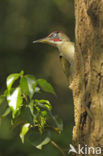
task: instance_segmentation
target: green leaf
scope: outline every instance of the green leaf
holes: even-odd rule
[[[21,116],[24,121],[32,124],[33,122],[33,116],[29,107],[29,105],[28,105],[22,109]]]
[[[31,100],[29,104],[26,106],[28,107],[30,111],[32,116],[34,117],[32,118],[36,118],[36,114],[34,114],[34,104],[32,100]]]
[[[27,95],[28,95],[31,99],[33,95],[35,91],[35,89],[37,84],[36,83],[35,77],[31,75],[27,75],[23,77],[22,77],[20,81],[20,85],[22,92],[23,93]]]
[[[49,143],[51,139],[50,136],[50,131],[47,131],[41,135],[39,131],[38,131],[33,128],[32,128],[29,133],[28,135],[28,139],[32,145],[36,147],[36,148],[41,150],[43,146]]]
[[[51,84],[46,81],[47,80],[42,79],[38,79],[37,82],[39,86],[40,86],[43,91],[51,93],[55,95],[56,95],[56,94]]]
[[[20,76],[22,77],[24,75],[24,71],[22,70],[21,69]]]
[[[8,107],[2,115],[2,117],[6,117],[11,111],[10,107],[9,109]]]
[[[40,118],[39,121],[40,119],[39,123],[39,127],[38,125],[40,133],[42,134],[44,129],[44,127],[46,123],[47,118],[42,116],[41,114],[39,118]]]
[[[41,115],[44,117],[47,117],[48,114],[46,110],[42,110],[44,111],[41,111]]]
[[[48,137],[46,137],[41,143],[36,146],[36,148],[40,149],[41,150],[43,146],[49,143],[51,139]]]
[[[25,123],[27,124],[24,124],[20,133],[20,137],[22,141],[23,144],[24,142],[24,138],[28,131],[29,131],[30,127],[30,123]]]
[[[47,111],[45,112],[42,112],[42,109],[41,111],[42,116],[43,114],[44,113],[45,116],[46,112],[47,112],[50,117],[53,121],[55,125],[54,128],[58,133],[61,133],[63,130],[63,124],[62,120],[61,120],[53,115],[51,109],[51,107],[48,107],[49,105],[46,105],[42,103],[48,100],[38,100],[36,99],[35,101],[36,103],[39,108],[42,108]],[[47,101],[47,103],[48,103],[48,102]],[[52,105],[50,105],[50,106],[51,106]]]
[[[10,96],[10,93],[7,97],[8,102],[10,109],[11,107],[12,113],[12,117],[15,118],[16,112],[17,114],[18,110],[19,112],[22,105],[22,101],[23,101],[21,94],[21,90],[20,87],[17,87]]]
[[[0,97],[0,105],[5,101],[5,97],[6,96],[2,95]]]
[[[55,117],[55,122],[57,127],[54,128],[60,135],[63,130],[63,121],[59,119],[56,119]]]
[[[39,100],[35,99],[35,104],[36,104],[41,107],[44,108],[46,108],[50,110],[52,109],[52,107],[49,101],[47,100]]]
[[[7,101],[5,99],[2,104],[0,106],[0,117],[2,117],[2,116],[6,110],[8,106],[7,103]]]
[[[13,84],[20,76],[20,74],[18,73],[14,73],[16,74],[12,74],[8,76],[6,82],[8,90],[10,90]]]
[[[63,124],[62,120],[57,117],[54,116],[51,111],[48,111],[48,112],[55,124],[55,125],[54,129],[60,134],[63,130]]]

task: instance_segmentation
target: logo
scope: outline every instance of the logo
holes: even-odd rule
[[[69,148],[68,154],[70,154],[72,152],[78,154],[89,154],[87,155],[93,154],[100,155],[101,153],[101,147],[91,147],[93,146],[89,147],[88,145],[84,145],[83,148],[79,143],[76,151],[75,147],[71,144],[70,145],[70,150]]]

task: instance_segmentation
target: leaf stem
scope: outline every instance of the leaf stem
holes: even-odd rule
[[[63,149],[56,143],[54,142],[56,141],[51,140],[51,144],[55,147],[61,152],[63,156],[66,156]]]

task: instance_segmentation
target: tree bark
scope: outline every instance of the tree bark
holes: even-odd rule
[[[73,131],[73,144],[78,151],[77,147],[79,143],[84,148],[86,144],[89,147],[93,146],[96,150],[96,147],[103,147],[103,0],[75,0],[75,8],[76,26],[75,33],[76,37],[76,41],[75,48],[76,46],[75,57],[75,63],[76,69],[72,87],[74,100],[74,111],[75,125]],[[93,154],[91,150],[91,156],[92,156],[92,154],[97,156],[97,153]],[[84,153],[79,155],[90,155]],[[103,156],[103,152],[99,155]],[[73,155],[77,155],[79,154],[75,154]]]

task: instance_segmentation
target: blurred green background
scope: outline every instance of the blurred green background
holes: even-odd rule
[[[70,37],[73,42],[74,40],[74,0],[0,0],[0,92],[2,93],[5,88],[5,84],[6,78],[9,74],[19,72],[24,69],[25,74],[33,74],[38,78],[42,78],[46,79],[54,86],[57,96],[55,97],[47,95],[43,98],[48,98],[51,102],[55,111],[54,111],[59,117],[63,119],[64,125],[64,132],[60,135],[54,134],[54,140],[67,152],[69,148],[69,144],[72,143],[72,139],[73,117],[73,107],[72,92],[67,88],[67,84],[65,76],[62,70],[61,71],[61,66],[59,62],[58,54],[58,50],[54,48],[47,45],[41,44],[37,44],[33,45],[32,41],[46,36],[49,33],[56,30],[60,30],[65,32]],[[18,135],[18,131],[11,131],[9,124],[10,121],[7,119],[0,121],[0,156],[46,156],[50,155],[59,156],[62,154],[50,144],[45,146],[42,151],[37,150],[36,148],[32,146],[27,142],[23,145]]]

